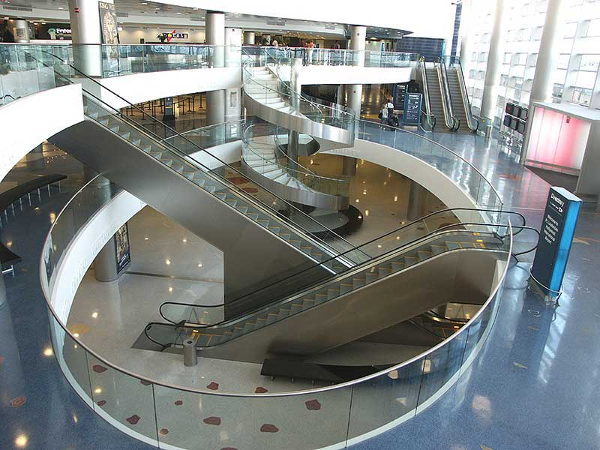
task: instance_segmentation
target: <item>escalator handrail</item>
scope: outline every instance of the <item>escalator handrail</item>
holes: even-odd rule
[[[233,318],[226,319],[220,322],[212,324],[187,324],[175,323],[171,321],[168,323],[152,322],[145,327],[145,336],[152,325],[171,326],[177,329],[204,329],[228,327],[235,326],[236,323],[243,321],[252,316],[266,313],[276,304],[281,306],[294,301],[299,297],[305,297],[308,291],[312,291],[320,289],[331,283],[334,283],[365,269],[365,266],[378,264],[382,261],[401,253],[406,250],[406,247],[413,247],[427,240],[438,239],[445,234],[451,234],[457,232],[474,233],[465,229],[450,229],[459,226],[465,226],[502,227],[510,229],[509,224],[482,223],[457,223],[431,233],[416,239],[396,249],[391,250],[378,256],[375,261],[367,261],[350,269],[345,272],[320,281],[297,292],[288,297],[275,300],[269,304],[260,306],[253,310],[245,311],[238,316]],[[462,248],[448,250],[443,253],[447,253],[465,250],[480,251],[498,251],[482,248],[478,249],[474,247],[466,249]],[[513,237],[512,233],[501,236],[496,233],[490,232],[489,234],[500,241],[509,236]],[[411,265],[410,268],[427,261],[427,260]],[[209,307],[223,307],[223,305],[212,305]],[[167,347],[173,344],[166,344],[158,343]],[[400,273],[408,268],[396,272]]]
[[[318,289],[325,285],[343,278],[347,277],[349,272],[353,273],[362,271],[365,266],[379,264],[380,261],[392,256],[399,254],[425,241],[433,239],[437,239],[442,235],[462,231],[472,233],[468,230],[459,228],[466,226],[475,226],[495,228],[509,228],[507,224],[503,224],[482,222],[458,222],[440,228],[372,258],[344,271],[318,281],[311,285],[301,288],[300,292],[296,292],[286,297],[277,299],[266,305],[263,304],[254,310],[246,311],[242,312],[238,317],[229,318],[220,322],[212,324],[199,324],[189,325],[190,328],[206,328],[219,326],[227,322],[235,323],[248,315],[266,311],[277,303],[284,303],[292,301],[297,297],[306,295],[307,291]],[[159,312],[164,319],[171,324],[176,325],[180,324],[167,318],[162,312],[162,306],[166,304],[179,304],[187,307],[214,308],[224,307],[221,305],[197,305],[174,302],[164,302],[159,308]],[[488,231],[489,234],[501,240],[505,239],[509,235],[500,235],[494,231]],[[299,272],[286,279],[274,284],[285,282],[292,277],[296,277],[306,271]],[[520,228],[536,230],[530,227],[524,226],[511,226],[511,231],[515,228]],[[244,296],[227,304],[229,305],[243,300]],[[515,236],[514,232],[510,234],[511,238]],[[247,294],[251,296],[257,293]],[[474,247],[473,250],[479,250]]]
[[[127,117],[118,110],[97,97],[82,87],[83,91],[115,112],[120,117],[127,122],[133,124],[136,129],[151,136],[160,143],[164,143],[174,150],[177,155],[192,165],[203,169],[214,176],[241,195],[245,200],[271,215],[275,214],[281,221],[281,216],[277,214],[261,202],[249,195],[238,186],[228,180],[217,175],[214,170],[210,169],[195,159],[186,155],[159,136],[147,130],[140,124]],[[150,117],[154,121],[174,133],[170,138],[178,136],[195,147],[209,155],[230,170],[245,178],[245,175],[237,169],[214,155],[187,138],[152,115],[142,111],[145,115]],[[316,223],[318,227],[324,229],[328,235],[334,236],[341,241],[348,242],[342,237],[299,209],[289,202],[270,191],[261,185],[257,183],[255,183],[271,195],[279,200],[301,215],[306,217],[312,222]],[[131,107],[139,111],[141,109],[121,96],[65,61],[56,55],[50,54],[65,63],[75,71],[113,95],[125,102]],[[335,254],[338,251],[323,240],[315,236],[294,222],[288,221],[284,221],[287,226],[311,237],[311,239],[316,240]],[[61,74],[57,73],[61,77],[66,79],[71,83],[71,81]]]
[[[465,108],[467,120],[467,124],[472,131],[476,133],[480,127],[480,123],[478,119],[474,116],[472,112],[472,108],[465,81],[464,73],[461,62],[459,57],[452,56],[448,57],[449,66],[454,66],[457,71],[457,76],[463,99],[463,103]],[[475,122],[475,125],[472,124]]]
[[[423,103],[425,107],[425,112],[424,112],[427,122],[430,123],[431,131],[433,131],[437,122],[437,118],[431,112],[430,99],[429,92],[428,79],[426,71],[426,65],[425,58],[421,57],[419,61],[419,68],[421,76],[423,87],[423,92],[425,101]],[[429,122],[431,118],[433,123]]]
[[[467,323],[469,319],[453,319],[439,314],[431,310],[423,314],[434,316],[434,317],[443,321],[452,323],[457,324],[463,324]]]
[[[438,57],[437,64],[438,75],[440,79],[440,86],[442,93],[442,104],[444,108],[444,113],[447,113],[450,120],[449,122],[447,119],[446,123],[447,127],[452,131],[457,131],[460,126],[460,121],[455,116],[453,111],[452,100],[447,77],[446,67],[441,57]]]
[[[449,208],[433,212],[383,235],[366,242],[357,247],[356,250],[363,252],[360,248],[374,243],[379,240],[402,231],[404,229],[412,226],[429,218],[439,214],[457,211],[490,212],[495,212],[503,214],[520,216],[524,224],[520,226],[512,226],[513,230],[512,236],[516,236],[524,229],[530,229],[526,224],[526,219],[521,213],[513,211],[507,211],[488,209],[466,208]],[[287,278],[263,287],[244,296],[233,300],[230,304],[240,301],[247,297],[256,295],[260,292],[273,287],[281,283],[286,282],[289,278],[298,276],[314,269],[319,266],[323,266],[355,250],[348,250],[348,251],[324,261],[317,265],[308,268],[294,274]],[[390,251],[395,251],[413,243],[412,241]],[[437,229],[427,235],[422,236],[417,239],[426,237],[441,229]],[[462,222],[458,222],[452,226],[460,225]],[[514,232],[514,228],[519,228],[519,231]],[[173,322],[162,316],[172,324]],[[369,261],[366,261],[358,265],[361,265]],[[527,253],[533,250],[531,250],[522,253]],[[378,255],[377,258],[383,255]]]

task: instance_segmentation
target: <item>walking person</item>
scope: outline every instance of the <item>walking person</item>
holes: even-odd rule
[[[311,40],[310,40],[307,45],[307,64],[305,65],[311,65],[312,63],[312,59],[313,53],[315,46],[314,42]]]
[[[379,128],[384,130],[386,129],[385,125],[387,124],[388,120],[388,110],[387,105],[384,105],[380,111],[379,114],[380,122],[380,126]]]

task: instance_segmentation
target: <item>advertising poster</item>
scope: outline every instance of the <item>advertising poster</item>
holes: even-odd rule
[[[115,234],[116,257],[117,269],[117,274],[121,273],[128,265],[131,259],[130,253],[130,249],[128,231],[128,227],[125,223]]]
[[[116,12],[114,4],[102,2],[98,2],[100,15],[100,21],[102,36],[103,49],[104,71],[117,72],[119,63],[119,51],[118,46],[119,42],[117,18]]]

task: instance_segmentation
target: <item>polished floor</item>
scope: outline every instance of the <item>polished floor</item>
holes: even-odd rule
[[[599,279],[595,274],[600,253],[600,222],[598,213],[584,211],[580,217],[559,306],[547,305],[534,292],[527,290],[528,260],[511,266],[497,321],[486,345],[471,367],[443,397],[416,417],[385,433],[355,445],[352,449],[380,449],[518,450],[599,449],[600,381],[598,372],[600,329]],[[37,276],[40,248],[52,220],[76,188],[80,168],[54,167],[67,161],[46,155],[43,168],[25,163],[12,171],[5,182],[24,181],[28,171],[39,173],[71,172],[73,183],[65,185],[63,194],[53,191],[51,197],[17,212],[2,229],[0,237],[4,243],[12,242],[12,250],[24,257],[14,277],[5,276],[9,304],[0,309],[0,448],[59,449],[125,449],[150,448],[113,428],[84,405],[65,380],[50,352],[47,315]],[[531,172],[517,164],[514,155],[505,152],[493,141],[487,144],[483,138],[470,135],[430,134],[430,138],[438,140],[474,163],[499,190],[507,206],[522,212],[533,226],[539,226],[549,185]]]

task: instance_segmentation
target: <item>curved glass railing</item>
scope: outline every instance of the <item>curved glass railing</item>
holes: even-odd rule
[[[48,303],[51,336],[54,353],[67,380],[90,407],[120,430],[154,445],[193,449],[200,442],[211,442],[215,448],[242,446],[250,440],[261,443],[262,448],[290,448],[305,450],[330,446],[349,446],[417,414],[447,390],[473,360],[485,342],[497,317],[503,282],[511,249],[510,240],[506,240],[496,254],[504,266],[500,279],[489,298],[473,318],[449,338],[427,351],[409,360],[360,379],[304,391],[273,393],[236,393],[214,390],[214,386],[195,388],[173,385],[118,366],[86,344],[85,337],[74,333],[65,324],[68,308],[61,310],[60,305],[69,299],[52,289],[58,278],[73,273],[72,268],[81,266],[82,260],[66,251],[80,237],[83,227],[97,216],[122,191],[98,177],[77,193],[56,218],[44,243],[40,266],[42,289]],[[235,411],[235,420],[229,420],[226,411]],[[219,426],[201,426],[218,420]],[[128,402],[121,402],[126,391]]]
[[[499,194],[493,186],[477,168],[457,153],[442,145],[418,134],[405,130],[388,126],[381,126],[376,122],[361,120],[356,122],[358,127],[358,138],[383,144],[415,157],[443,173],[471,197],[478,207],[484,209],[499,210],[503,209],[503,203]]]
[[[349,193],[349,179],[320,176],[296,161],[291,160],[284,150],[285,144],[281,143],[280,128],[268,126],[266,130],[253,124],[248,124],[243,134],[242,157],[251,168],[263,174],[274,166],[298,181],[308,188],[322,194],[347,197]]]

